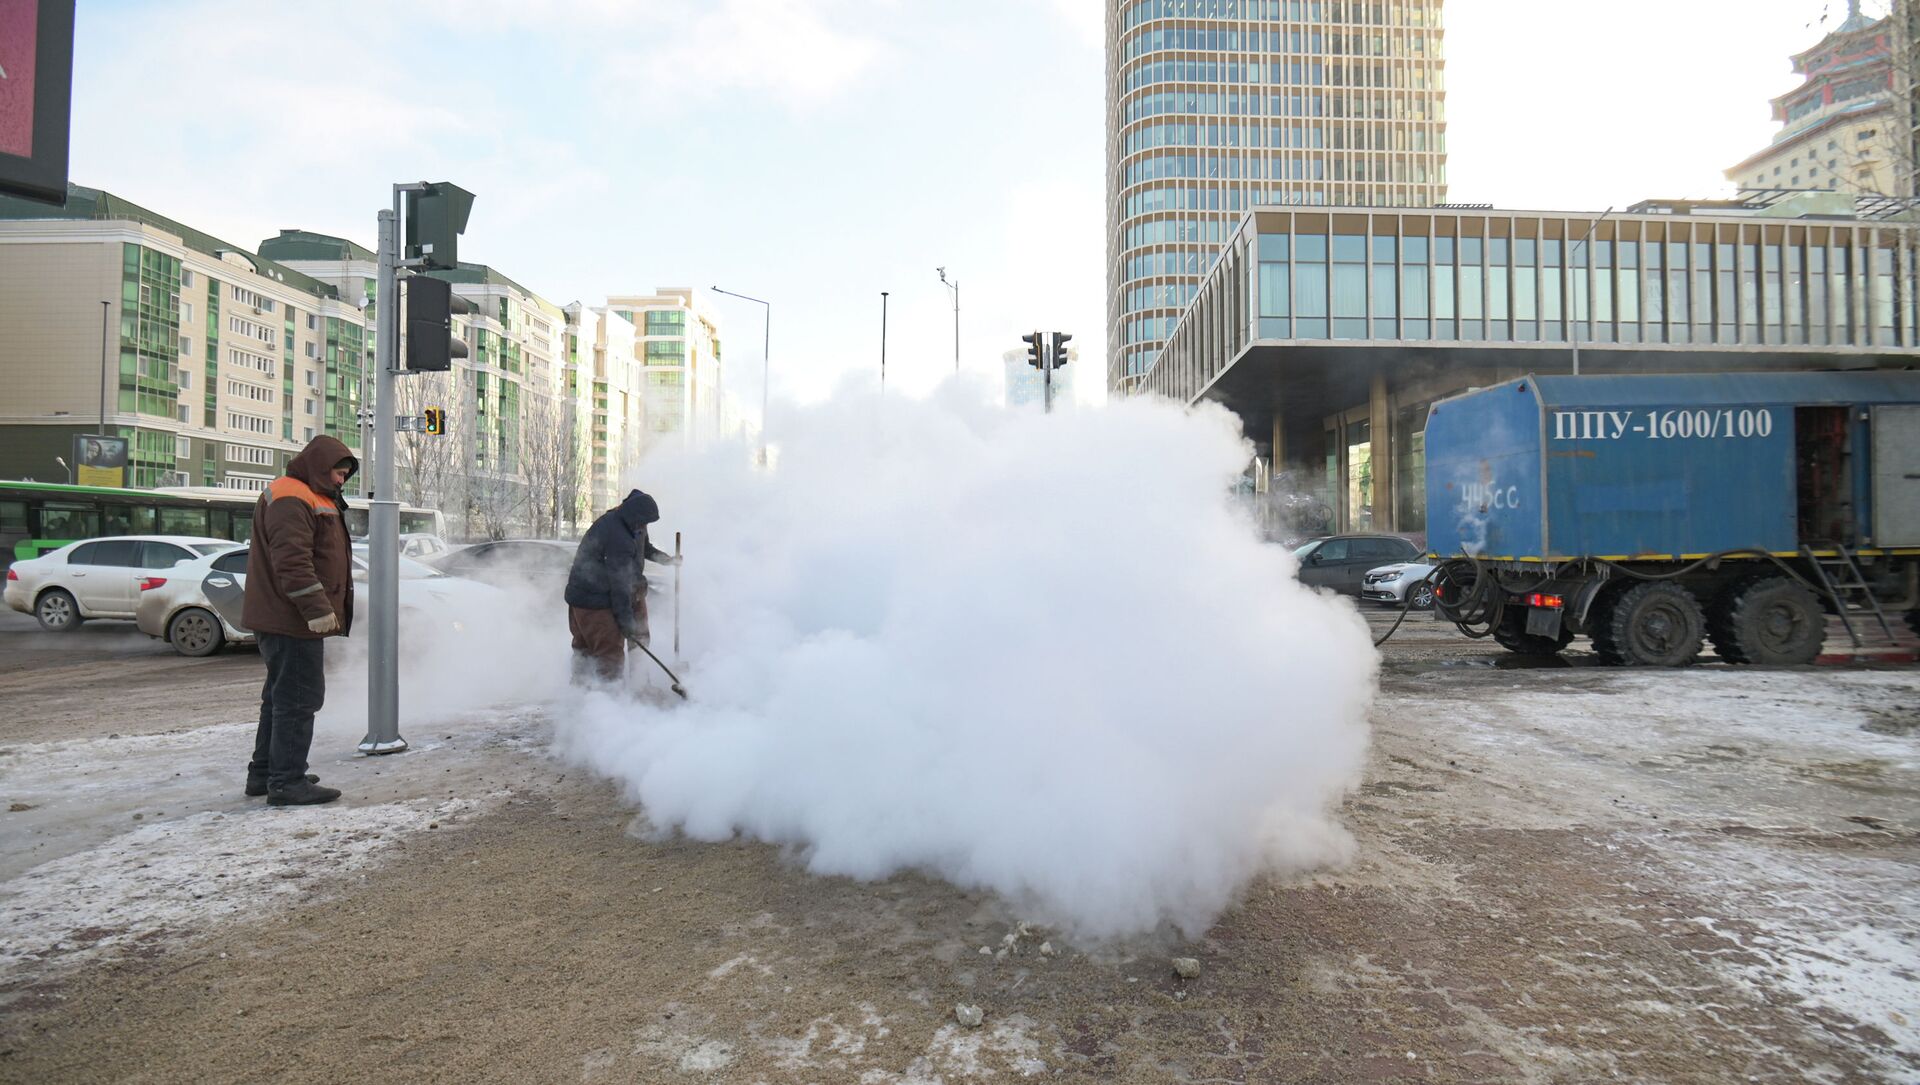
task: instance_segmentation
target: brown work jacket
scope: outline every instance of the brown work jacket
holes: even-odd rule
[[[336,635],[347,636],[353,613],[352,549],[344,517],[345,502],[333,488],[329,472],[344,459],[358,465],[343,442],[322,434],[288,463],[287,474],[275,480],[255,504],[242,618],[249,631],[305,638],[319,638],[307,624],[331,611],[340,618]]]

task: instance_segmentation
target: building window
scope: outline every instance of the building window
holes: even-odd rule
[[[176,436],[175,447],[175,458],[183,460],[191,458],[191,447],[190,438],[183,436]]]
[[[183,390],[189,390],[191,387],[192,370],[183,368],[179,372],[177,382],[179,388]]]
[[[1877,130],[1871,129],[1860,130],[1857,137],[1858,142],[1866,142],[1874,138],[1877,134]]]
[[[181,274],[181,284],[182,288],[192,288],[194,281],[193,272],[189,269],[182,269]]]
[[[189,337],[180,337],[179,342],[179,353],[184,356],[188,356],[193,353],[192,346],[192,339]]]
[[[315,401],[309,398],[304,400],[304,413],[309,414],[317,414]]]
[[[308,387],[318,387],[318,371],[308,370],[305,375],[306,383]]]
[[[311,331],[318,329],[318,319],[316,314],[309,313],[306,318],[307,329]]]

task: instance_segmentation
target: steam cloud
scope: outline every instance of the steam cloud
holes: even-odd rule
[[[1133,934],[1169,924],[1189,935],[1205,930],[1253,876],[1341,860],[1351,843],[1329,809],[1359,776],[1377,656],[1352,605],[1301,588],[1289,553],[1257,541],[1225,493],[1249,454],[1226,413],[1140,401],[1050,416],[988,407],[951,385],[929,402],[844,393],[824,406],[777,415],[777,470],[757,471],[740,445],[645,464],[634,482],[660,498],[657,546],[686,533],[682,626],[692,703],[663,708],[598,692],[561,711],[560,751],[620,782],[657,825],[711,841],[743,834],[796,847],[811,871],[875,880],[909,867],[1001,893],[1035,918],[1093,938]],[[652,644],[670,651],[670,615],[656,602]]]

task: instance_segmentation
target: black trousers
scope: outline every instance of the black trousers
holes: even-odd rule
[[[323,639],[258,633],[256,642],[267,669],[253,757],[248,766],[249,780],[265,780],[269,787],[285,785],[303,778],[307,771],[315,714],[323,705],[325,697]]]

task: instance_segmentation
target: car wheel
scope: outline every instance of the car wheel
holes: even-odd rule
[[[175,615],[169,623],[167,639],[179,654],[191,657],[209,656],[219,651],[224,644],[225,636],[219,621],[213,614],[201,608],[188,608]]]
[[[53,589],[43,593],[35,603],[35,616],[42,628],[51,632],[69,632],[76,628],[84,621],[79,612],[76,601],[71,594],[61,589]]]
[[[1433,604],[1433,588],[1430,581],[1423,581],[1412,588],[1413,596],[1412,605],[1414,609],[1431,609]]]

